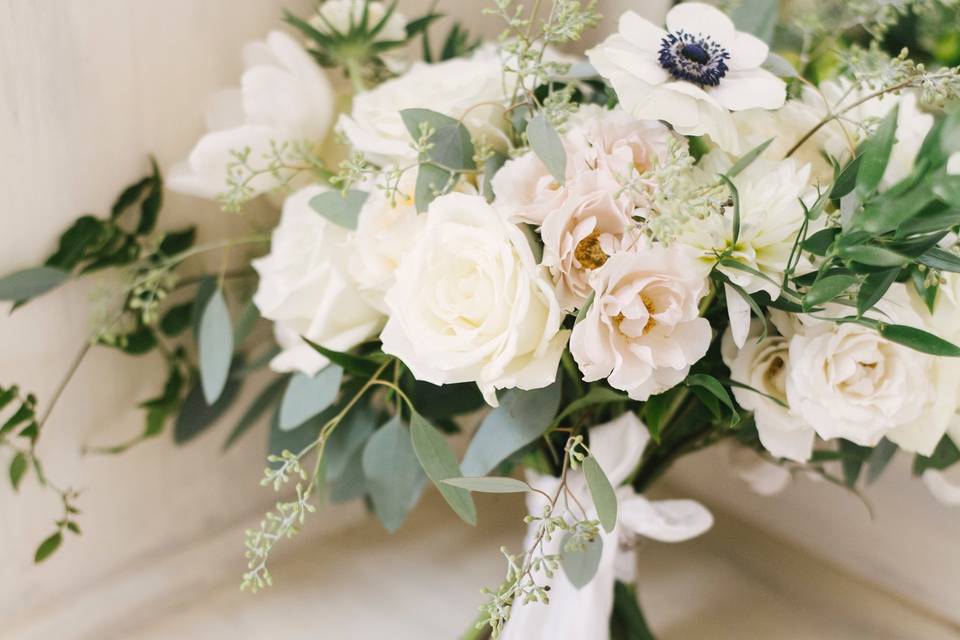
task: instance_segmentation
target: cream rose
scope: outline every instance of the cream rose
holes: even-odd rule
[[[503,138],[504,110],[500,104],[506,100],[500,60],[492,48],[482,48],[470,58],[458,58],[434,64],[416,63],[402,76],[387,81],[375,88],[355,96],[351,114],[341,116],[338,125],[356,150],[362,152],[370,159],[386,166],[414,162],[417,157],[411,139],[399,112],[409,108],[427,108],[457,119],[461,118],[475,139],[485,138],[492,145]]]
[[[587,382],[606,378],[613,387],[627,391],[631,398],[642,401],[679,383],[688,375],[690,365],[705,355],[711,340],[709,321],[699,316],[698,303],[708,290],[706,269],[694,251],[678,245],[667,247],[656,245],[613,255],[592,275],[594,301],[583,320],[574,327],[570,348]]]
[[[246,65],[241,88],[228,90],[216,95],[208,110],[207,125],[210,131],[197,142],[186,161],[172,167],[167,182],[171,190],[212,199],[227,190],[228,166],[234,159],[232,154],[249,148],[251,162],[261,162],[263,157],[271,151],[271,145],[295,142],[320,148],[331,126],[335,107],[334,92],[324,72],[299,44],[286,34],[274,31],[264,41],[248,44],[243,51]],[[277,177],[268,172],[254,177],[247,185],[255,196],[270,191],[281,185]]]
[[[958,394],[958,364],[955,359],[933,357],[887,340],[871,328],[851,323],[838,324],[823,319],[806,322],[790,340],[789,353],[790,364],[786,388],[789,405],[824,439],[843,438],[863,446],[875,446],[884,436],[906,450],[929,455],[955,418]],[[878,317],[884,321],[923,327],[922,321],[912,310],[903,285],[895,284],[877,307]],[[824,313],[847,314],[846,309],[828,309]]]
[[[774,456],[801,462],[808,461],[811,455],[815,437],[814,429],[788,408],[777,402],[787,403],[786,381],[789,364],[789,342],[784,336],[770,335],[758,341],[762,327],[761,320],[755,320],[743,348],[737,348],[730,330],[724,335],[722,346],[722,357],[731,371],[731,379],[751,387],[754,390],[734,387],[732,391],[739,405],[753,413],[761,443]]]
[[[303,341],[301,335],[334,350],[346,350],[365,340],[375,337],[384,322],[382,314],[365,302],[347,271],[348,254],[347,231],[329,222],[309,206],[310,199],[325,189],[312,185],[293,194],[284,203],[281,220],[273,234],[270,254],[252,262],[261,279],[254,300],[263,317],[273,321],[277,340],[282,350],[271,362],[271,368],[280,372],[299,371],[312,376],[327,364],[327,360]]]
[[[426,224],[413,248],[405,254],[396,273],[396,281],[384,298],[391,315],[381,335],[384,351],[400,358],[418,379],[438,384],[475,381],[489,404],[496,406],[496,390],[517,387],[525,390],[551,385],[569,333],[560,329],[563,315],[551,285],[537,265],[531,249],[521,230],[505,220],[480,196],[452,193],[433,200],[426,215]]]
[[[308,20],[312,26],[322,33],[330,33],[331,26],[342,34],[347,34],[350,30],[351,25],[360,25],[365,9],[368,13],[367,24],[371,27],[379,24],[387,14],[388,7],[382,2],[374,0],[368,2],[364,0],[326,0],[317,7],[317,13]],[[374,39],[378,42],[397,42],[405,40],[407,36],[406,31],[407,19],[394,9]]]

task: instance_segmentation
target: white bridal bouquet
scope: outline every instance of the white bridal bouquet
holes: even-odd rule
[[[167,177],[166,188],[220,201],[229,216],[263,193],[283,207],[273,231],[195,242],[194,229],[156,231],[164,186],[159,169],[122,192],[108,217],[83,216],[66,232],[46,264],[0,278],[0,298],[19,306],[70,279],[109,268],[121,274],[78,360],[94,345],[163,356],[169,378],[156,397],[146,400],[143,434],[103,451],[118,452],[172,427],[177,443],[205,431],[238,396],[246,374],[266,366],[276,373],[226,440],[228,446],[270,414],[267,483],[283,497],[247,539],[244,587],[256,591],[272,583],[267,563],[274,547],[298,531],[324,501],[364,500],[386,529],[396,531],[430,484],[467,525],[477,521],[473,492],[523,492],[528,497],[527,539],[505,555],[505,581],[487,590],[472,638],[652,638],[636,599],[633,549],[639,538],[681,543],[711,528],[711,513],[691,499],[651,501],[643,494],[680,456],[722,443],[753,452],[752,475],[814,474],[852,491],[878,476],[898,450],[914,456],[914,470],[944,502],[960,503],[960,491],[942,471],[960,461],[960,82],[956,1],[779,2],[771,0],[678,3],[656,24],[630,10],[619,18],[618,31],[579,57],[569,46],[600,19],[593,0],[491,1],[484,11],[502,18],[505,30],[496,42],[483,42],[456,23],[438,48],[429,39],[440,13],[410,19],[394,4],[372,0],[326,0],[308,17],[285,15],[289,27],[246,47],[240,88],[217,94],[208,115],[209,130]],[[43,561],[77,528],[77,494],[49,480],[34,449],[56,395],[41,415],[35,396],[11,386],[0,388],[0,445],[10,450],[13,488],[29,473],[63,497],[64,513],[36,554]],[[245,255],[210,274],[184,271],[193,257],[230,248]],[[462,459],[448,445],[447,434],[472,430]],[[272,324],[272,337],[252,330],[261,318]]]

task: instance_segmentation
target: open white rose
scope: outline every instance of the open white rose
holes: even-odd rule
[[[669,122],[679,132],[686,135],[709,135],[722,149],[736,153],[741,151],[734,124],[729,112],[755,108],[776,109],[784,104],[786,93],[784,82],[761,67],[769,52],[768,46],[758,38],[736,30],[731,19],[715,8],[699,2],[684,2],[673,7],[666,17],[666,31],[649,22],[634,12],[626,12],[619,20],[619,32],[588,52],[588,57],[599,73],[610,81],[624,109],[636,118]]]
[[[643,401],[680,383],[688,374],[690,365],[704,356],[711,342],[711,329],[708,321],[699,316],[698,304],[708,290],[707,270],[694,251],[678,244],[668,247],[656,245],[613,255],[592,276],[594,300],[587,314],[574,328],[569,347],[587,382],[606,378],[613,387],[626,391],[632,399]]]
[[[482,48],[469,58],[457,58],[437,63],[415,63],[405,74],[385,82],[375,88],[355,96],[351,113],[342,115],[338,125],[356,150],[365,154],[368,158],[385,166],[414,162],[417,156],[399,111],[410,108],[426,108],[463,121],[475,139],[485,138],[491,145],[503,139],[504,109],[501,105],[506,99],[500,59],[491,48]]]
[[[563,315],[551,285],[537,265],[531,249],[521,230],[501,217],[481,196],[452,193],[434,199],[426,214],[426,224],[413,248],[405,254],[396,273],[396,282],[384,298],[391,315],[381,335],[384,351],[400,358],[417,379],[439,384],[475,381],[489,404],[496,406],[496,390],[506,388],[534,389],[552,384],[569,333],[560,329]]]
[[[299,371],[312,376],[327,364],[327,360],[302,340],[303,336],[331,349],[346,350],[376,335],[383,323],[383,315],[365,302],[347,271],[348,255],[347,231],[328,221],[309,206],[310,199],[325,189],[312,185],[289,196],[284,204],[280,223],[273,233],[270,254],[252,262],[261,279],[253,300],[263,317],[275,322],[275,333],[282,352],[271,361],[271,368],[280,372]]]
[[[823,439],[842,438],[863,446],[875,446],[884,436],[906,450],[929,455],[956,418],[959,379],[956,359],[934,357],[887,340],[871,328],[851,323],[838,324],[827,320],[813,320],[790,339],[787,390],[788,403]],[[903,285],[895,284],[877,307],[877,317],[884,321],[923,327],[922,320],[913,312]],[[825,313],[848,314],[846,308],[834,309],[828,306]]]
[[[783,336],[772,334],[758,341],[762,328],[762,321],[755,320],[743,348],[738,348],[729,329],[724,336],[722,346],[722,357],[731,371],[731,379],[753,389],[734,387],[732,391],[739,405],[753,413],[760,440],[763,445],[772,455],[800,462],[809,460],[814,444],[815,430],[801,418],[781,403],[787,403],[786,382],[789,366],[789,342]]]
[[[578,308],[587,298],[592,290],[589,280],[590,273],[604,264],[609,256],[622,247],[621,240],[630,227],[633,204],[614,177],[605,170],[584,172],[568,185],[566,201],[560,208],[548,214],[542,225],[540,233],[544,243],[542,264],[550,270],[561,306],[568,310]]]
[[[197,142],[186,161],[171,168],[167,183],[172,190],[210,199],[227,190],[228,165],[235,160],[232,154],[250,149],[250,162],[256,166],[264,164],[263,157],[271,152],[271,145],[289,143],[304,144],[318,149],[328,134],[334,114],[335,98],[333,90],[324,72],[299,44],[286,34],[276,31],[270,33],[264,41],[251,43],[244,48],[246,70],[242,77],[240,89],[227,90],[216,95],[207,113],[207,126],[210,131]],[[254,177],[247,185],[254,195],[265,193],[281,185],[277,178],[268,171]]]
[[[583,172],[603,171],[611,178],[625,181],[637,172],[642,173],[667,155],[669,130],[658,122],[637,120],[619,108],[608,109],[595,105],[582,105],[570,119],[561,138],[567,157],[565,183],[558,184],[546,167],[532,151],[507,161],[492,181],[497,207],[513,218],[541,226],[549,213],[562,207],[568,198],[569,188]],[[619,184],[612,191],[628,195],[632,195]],[[643,206],[644,202],[633,202],[634,206]]]

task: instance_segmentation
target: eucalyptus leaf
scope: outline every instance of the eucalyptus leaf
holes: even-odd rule
[[[530,486],[525,482],[514,478],[506,477],[489,476],[487,477],[470,477],[450,478],[443,481],[444,483],[474,492],[491,493],[524,493],[531,490]]]
[[[467,476],[484,476],[514,452],[531,443],[544,434],[553,421],[560,404],[561,394],[561,383],[555,382],[548,387],[526,391],[517,389],[506,392],[497,407],[484,418],[469,445],[463,461],[463,470]]]
[[[498,152],[494,152],[491,156],[485,160],[484,164],[483,179],[483,194],[488,202],[492,202],[495,197],[492,182],[493,178],[506,162],[508,157],[503,154]]]
[[[324,449],[324,456],[326,460],[326,478],[331,481],[341,476],[357,450],[361,449],[373,433],[379,421],[376,411],[369,404],[361,399],[344,417],[338,425],[328,437]]]
[[[24,301],[44,294],[55,288],[67,280],[70,274],[63,270],[52,267],[35,267],[12,273],[0,279],[0,300],[11,301]]]
[[[476,508],[472,498],[467,490],[445,484],[444,480],[463,476],[455,457],[441,433],[415,411],[411,411],[410,434],[413,447],[421,466],[427,475],[440,491],[446,501],[461,519],[472,526],[476,525]]]
[[[326,409],[333,403],[337,396],[343,377],[344,370],[339,365],[331,364],[312,377],[300,372],[295,373],[290,379],[280,404],[279,428],[283,431],[288,431],[296,428]]]
[[[593,456],[589,456],[582,461],[583,470],[597,513],[598,518],[605,531],[612,532],[616,526],[618,505],[616,494],[609,480],[597,461]]]
[[[338,226],[351,230],[356,230],[361,209],[368,196],[367,192],[356,190],[348,190],[345,194],[335,190],[329,190],[312,197],[309,202],[310,207],[315,211]]]
[[[602,557],[603,545],[602,539],[598,536],[592,540],[585,543],[584,548],[570,551],[566,550],[571,541],[572,536],[568,531],[561,540],[560,547],[560,563],[565,575],[572,585],[578,590],[588,584],[596,574]]]
[[[375,513],[388,531],[392,533],[400,527],[417,500],[424,486],[426,477],[421,469],[406,426],[400,416],[396,415],[371,436],[363,449],[362,468]]]
[[[562,184],[566,182],[566,153],[561,140],[559,136],[550,123],[546,119],[543,112],[538,112],[529,122],[526,129],[526,134],[532,149],[537,156],[545,165],[557,183]]]
[[[219,398],[226,384],[229,373],[233,349],[233,328],[228,308],[222,290],[218,288],[210,298],[201,317],[198,338],[200,376],[205,399],[210,406]]]
[[[897,445],[884,437],[873,449],[866,462],[867,467],[866,474],[866,483],[874,483],[880,476],[894,456],[898,449]]]
[[[268,384],[251,404],[225,442],[223,446],[224,451],[229,448],[264,416],[270,408],[279,400],[287,382],[286,377],[279,377]]]
[[[232,404],[238,395],[241,387],[240,378],[231,376],[228,380],[221,394],[214,404],[208,406],[200,384],[195,385],[188,393],[182,404],[174,426],[174,442],[179,445],[184,444],[212,426],[215,422]],[[240,367],[236,360],[233,367]]]
[[[794,66],[787,60],[776,53],[770,52],[762,65],[763,68],[782,78],[789,78],[800,77]]]
[[[420,163],[418,170],[415,191],[415,206],[418,213],[426,212],[431,202],[438,196],[449,192],[453,177],[452,173],[435,165],[427,163]]]
[[[960,347],[928,332],[911,326],[891,324],[880,324],[879,329],[880,334],[889,340],[921,352],[937,356],[954,357],[960,357]]]
[[[866,140],[862,147],[861,160],[856,179],[856,187],[862,198],[874,192],[880,183],[889,161],[895,138],[899,105],[897,105],[887,114],[871,137]]]

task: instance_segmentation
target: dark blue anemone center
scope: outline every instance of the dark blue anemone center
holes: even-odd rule
[[[709,37],[701,34],[692,34],[681,30],[667,34],[661,41],[659,51],[659,64],[676,79],[690,82],[702,87],[718,85],[729,69],[726,62],[730,57],[729,52]]]

